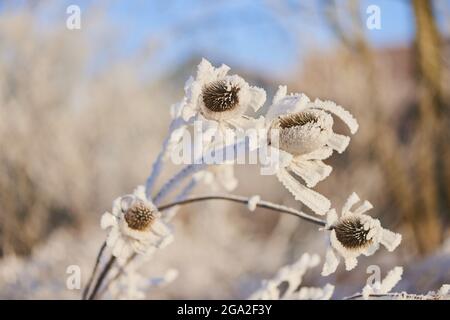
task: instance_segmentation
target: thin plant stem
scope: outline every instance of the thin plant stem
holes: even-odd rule
[[[153,204],[157,205],[175,188],[179,185],[181,181],[190,176],[208,167],[208,163],[204,162],[203,155],[199,158],[198,158],[192,163],[186,166],[182,169],[174,176],[167,182],[162,186],[160,190],[153,199]],[[226,145],[215,154],[228,154],[232,148],[233,154],[237,154],[237,150],[242,143],[245,146],[247,143],[246,139],[242,139],[233,144]]]
[[[169,180],[161,189],[154,198],[153,203],[157,205],[163,198],[173,190],[173,188],[179,185],[181,181],[197,172],[206,168],[206,164],[200,163],[202,164],[192,164],[188,165],[182,169]]]
[[[125,271],[125,269],[134,258],[136,257],[137,253],[133,253],[127,260],[125,263],[111,279],[107,282],[103,288],[98,294],[99,298],[100,297],[103,295],[113,282],[117,280]]]
[[[170,141],[171,135],[173,131],[181,126],[183,122],[181,118],[176,118],[172,120],[169,126],[169,132],[163,143],[161,150],[152,166],[152,170],[150,175],[147,179],[146,184],[146,194],[147,198],[151,198],[151,194],[156,181],[160,174],[162,169],[163,159],[165,155]]]
[[[432,295],[426,295],[416,294],[404,293],[390,292],[392,293],[378,294],[369,294],[368,297],[379,298],[389,297],[392,298],[404,298],[412,300],[430,300],[437,299],[438,296]],[[348,297],[344,298],[344,300],[352,300],[364,297],[362,293],[358,293]]]
[[[88,300],[94,300],[97,294],[97,293],[101,286],[105,278],[110,270],[116,259],[112,254],[109,260],[100,274],[98,279],[90,296]]]
[[[106,240],[102,245],[98,253],[95,264],[89,279],[83,292],[82,296],[82,300],[86,300],[88,294],[93,280],[95,276],[97,270],[101,259],[101,257],[106,247]]]
[[[243,204],[248,204],[249,198],[241,196],[233,195],[210,195],[204,196],[192,197],[170,203],[158,207],[158,211],[163,211],[175,206],[188,204],[196,202],[206,201],[211,200],[222,200],[240,203]],[[325,227],[326,225],[326,221],[317,218],[295,209],[281,205],[266,201],[261,200],[255,205],[258,207],[272,210],[291,215],[320,226]]]

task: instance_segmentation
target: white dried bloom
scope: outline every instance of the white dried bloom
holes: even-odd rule
[[[329,299],[333,293],[334,287],[330,285],[327,285],[323,288],[311,288],[299,289],[304,275],[308,270],[317,266],[320,262],[320,258],[317,254],[311,255],[305,252],[298,261],[291,265],[285,266],[279,270],[273,279],[264,281],[262,287],[251,295],[249,299],[267,300],[290,299]],[[280,291],[280,284],[287,284],[287,289],[283,292]]]
[[[343,120],[349,128],[352,135],[358,130],[358,124],[351,114],[341,107],[330,101],[323,102],[317,99],[313,102],[304,94],[295,94],[287,95],[287,86],[280,86],[266,115],[266,126],[268,130],[268,142],[271,147],[278,149],[279,156],[270,164],[276,172],[278,178],[283,184],[296,198],[318,214],[323,215],[330,209],[331,203],[326,197],[310,189],[331,174],[332,167],[323,163],[324,160],[331,156],[334,149],[340,153],[344,151],[348,145],[350,138],[333,132],[333,119],[330,113],[334,114]],[[307,186],[302,185],[295,177],[301,178]]]
[[[141,254],[148,254],[155,248],[160,248],[165,246],[173,240],[173,236],[171,231],[168,227],[160,218],[160,214],[157,209],[145,196],[145,186],[139,186],[132,194],[120,197],[114,200],[111,213],[107,212],[102,215],[101,222],[102,229],[109,229],[109,233],[106,241],[107,246],[112,249],[112,254],[121,262],[125,261],[133,252]]]
[[[386,294],[390,292],[397,284],[401,279],[403,272],[403,268],[398,266],[389,271],[385,278],[380,282],[376,282],[372,285],[368,284],[363,288],[362,293],[364,299],[369,299],[370,296],[374,294]]]
[[[245,119],[241,116],[250,108],[256,111],[264,104],[266,97],[264,89],[249,85],[244,79],[237,75],[228,75],[229,67],[224,65],[217,68],[213,67],[209,61],[204,58],[198,66],[195,79],[191,77],[185,84],[186,103],[183,108],[182,113],[183,118],[187,121],[193,117],[199,115],[205,120],[210,120],[239,126]]]
[[[357,266],[357,257],[361,255],[370,256],[378,249],[380,244],[386,247],[389,251],[393,251],[400,243],[402,238],[400,234],[388,230],[381,227],[380,221],[369,216],[364,213],[373,207],[370,202],[365,201],[352,212],[352,207],[360,201],[357,194],[353,193],[347,200],[342,209],[340,218],[334,209],[330,210],[327,215],[327,225],[325,229],[330,230],[330,246],[327,251],[326,256],[326,260],[322,272],[323,276],[329,275],[335,271],[339,263],[339,256],[343,257],[345,262],[346,270],[351,270]]]

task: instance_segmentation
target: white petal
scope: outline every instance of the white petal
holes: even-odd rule
[[[291,193],[295,198],[297,200],[301,202],[307,206],[316,213],[320,215],[324,215],[330,209],[331,203],[327,198],[320,194],[306,187],[300,183],[288,173],[285,169],[281,169],[277,174],[279,180]]]
[[[301,155],[300,158],[306,160],[324,160],[328,158],[332,155],[333,151],[334,150],[330,147],[326,146],[323,147],[306,154]]]
[[[398,266],[395,267],[395,268],[388,272],[387,276],[382,280],[381,285],[378,293],[385,294],[391,291],[397,284],[401,279],[402,277],[403,272],[403,268]]]
[[[122,214],[121,201],[122,197],[119,197],[115,199],[112,204],[112,214],[117,217],[118,217]]]
[[[401,234],[395,233],[389,230],[383,228],[380,242],[387,248],[387,250],[391,252],[397,248],[397,247],[401,242],[402,238]]]
[[[333,208],[327,212],[326,221],[327,223],[326,228],[328,228],[332,226],[332,225],[338,221],[338,217],[335,209]]]
[[[321,274],[323,276],[327,276],[335,272],[339,263],[339,259],[332,248],[328,248],[326,253],[325,260]]]
[[[109,227],[113,226],[117,224],[117,221],[115,216],[108,212],[106,212],[102,215],[100,224],[102,229],[105,229]]]
[[[362,214],[368,211],[373,208],[373,206],[368,200],[364,201],[362,205],[360,206],[355,210],[354,209],[354,214]]]
[[[162,238],[158,245],[158,248],[163,248],[165,247],[174,241],[174,238],[172,234],[169,235]]]
[[[126,196],[122,196],[120,200],[120,204],[121,212],[126,212],[133,204],[136,201],[136,197],[133,195],[124,195]]]
[[[266,118],[270,121],[282,114],[286,114],[290,113],[299,112],[307,108],[310,102],[309,98],[304,94],[293,94],[282,97],[284,98],[278,100],[270,106],[266,115]],[[285,90],[282,86],[278,89],[283,91]],[[276,96],[279,94],[277,92]]]
[[[334,149],[335,150],[339,153],[340,153],[344,152],[347,147],[348,146],[350,141],[350,137],[343,135],[337,134],[333,132],[327,143],[327,145]]]
[[[340,106],[331,101],[321,101],[320,99],[316,99],[314,103],[316,108],[317,107],[330,112],[334,114],[340,118],[349,128],[352,134],[355,134],[358,129],[359,126],[357,120],[346,110]]]
[[[164,236],[170,234],[170,230],[166,225],[166,224],[162,222],[158,219],[159,220],[154,221],[151,227],[153,232],[161,236]]]
[[[120,234],[117,228],[112,228],[107,237],[106,242],[108,247],[113,247],[117,241],[120,235]]]
[[[293,156],[285,151],[272,147],[266,148],[260,148],[261,154],[260,152],[261,166],[261,175],[272,175],[289,165],[292,160]]]
[[[297,160],[292,161],[289,167],[292,171],[303,179],[308,187],[313,187],[319,182],[323,180],[328,177],[332,170],[332,167],[324,164],[321,160]]]
[[[194,80],[203,82],[203,83],[212,81],[217,80],[218,77],[224,77],[229,70],[230,69],[228,66],[224,65],[218,68],[213,67],[211,63],[203,57],[200,63],[197,67],[197,72],[196,79]]]
[[[147,199],[145,190],[145,186],[144,185],[140,185],[136,187],[133,193],[135,196],[144,201],[148,200]]]
[[[126,261],[131,255],[134,251],[132,247],[132,246],[127,243],[124,243],[124,244],[121,251],[119,256],[117,256],[119,264],[123,265]]]
[[[287,86],[285,85],[280,85],[277,90],[274,96],[272,103],[273,105],[276,104],[287,95]]]
[[[358,195],[354,192],[348,197],[348,198],[342,208],[341,214],[344,215],[348,214],[353,206],[358,202],[360,201],[360,199]]]
[[[370,256],[374,254],[379,248],[379,244],[380,243],[376,242],[366,248],[366,250],[362,253],[366,256]]]
[[[126,244],[124,240],[122,238],[118,238],[113,248],[112,254],[117,258],[121,257],[121,254],[123,249]]]
[[[438,292],[439,295],[444,296],[448,295],[450,291],[450,284],[446,284],[442,285]]]
[[[249,91],[250,97],[248,106],[253,109],[256,113],[259,109],[264,103],[266,99],[266,93],[264,89],[258,87],[252,86],[249,89]]]
[[[357,259],[354,257],[348,257],[346,258],[345,259],[345,266],[347,271],[349,271],[353,269],[357,266]]]
[[[191,104],[187,104],[182,110],[182,116],[183,120],[188,121],[192,118],[198,113],[198,109],[193,107],[193,105]]]

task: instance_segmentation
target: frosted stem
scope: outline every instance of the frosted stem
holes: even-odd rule
[[[241,196],[233,195],[210,195],[206,196],[192,197],[177,201],[164,205],[158,207],[158,211],[163,211],[175,206],[204,201],[211,200],[222,200],[240,203],[246,205],[248,204],[249,198]],[[295,209],[266,201],[261,200],[255,205],[258,207],[268,209],[295,216],[306,221],[310,222],[323,227],[326,226],[326,221],[317,218]]]
[[[168,145],[170,141],[172,132],[180,126],[183,122],[182,118],[177,118],[172,120],[169,127],[169,133],[165,139],[162,145],[161,150],[152,166],[151,174],[146,181],[146,195],[149,200],[150,198],[156,181],[159,176],[162,169],[163,161]]]

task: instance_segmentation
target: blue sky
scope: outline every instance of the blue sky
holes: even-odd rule
[[[132,1],[106,0],[99,1],[85,0],[66,0],[68,4],[79,4],[84,17],[95,11],[94,6],[100,6],[105,22],[118,33],[114,40],[114,49],[119,49],[118,56],[125,59],[133,57],[137,49],[154,44],[158,48],[156,56],[152,57],[150,69],[158,73],[176,68],[193,57],[205,56],[214,62],[223,62],[233,67],[252,69],[275,75],[287,74],[312,48],[331,49],[337,42],[321,11],[323,0],[158,0],[136,0]],[[366,36],[374,47],[383,47],[410,44],[414,34],[414,22],[409,0],[361,0],[360,15],[363,20],[367,19],[366,8],[370,5],[378,5],[381,13],[381,30],[365,30]],[[61,11],[65,9],[64,2],[57,2],[59,8],[53,14],[60,20]],[[95,30],[84,27],[82,32],[95,34]],[[288,6],[277,6],[278,3],[287,3]],[[337,0],[345,4],[347,0]],[[439,0],[448,3],[450,0]]]
[[[164,68],[174,66],[195,55],[202,55],[215,60],[225,61],[229,64],[259,70],[266,73],[282,74],[288,71],[308,49],[311,43],[320,48],[330,48],[335,42],[333,35],[322,16],[309,13],[302,6],[319,8],[320,1],[286,1],[292,4],[290,8],[273,9],[269,1],[247,0],[210,1],[204,0],[185,0],[183,1],[113,1],[108,6],[108,17],[123,33],[125,39],[122,48],[126,53],[153,39],[162,40],[161,50],[157,57],[157,66]],[[361,17],[367,18],[365,10],[370,3],[379,6],[381,11],[381,30],[366,30],[366,35],[374,46],[391,46],[410,43],[414,33],[412,13],[407,0],[363,0],[361,7]]]

